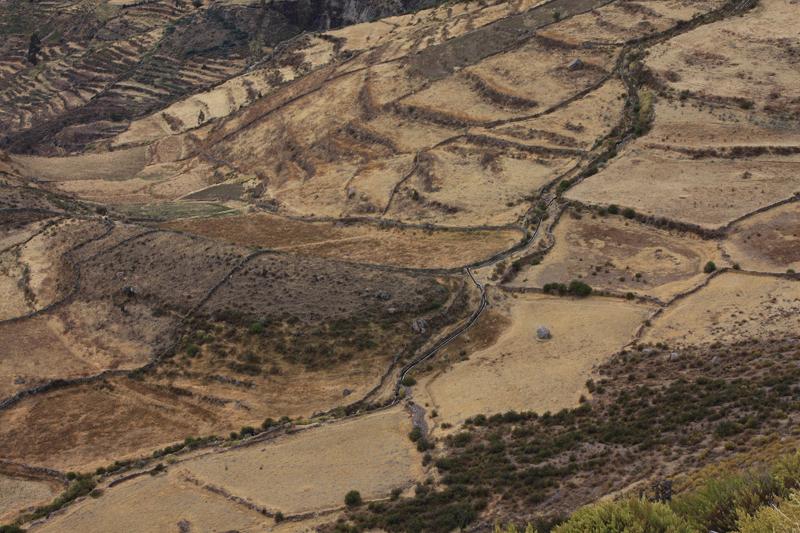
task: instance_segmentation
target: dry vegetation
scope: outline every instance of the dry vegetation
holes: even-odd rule
[[[444,533],[460,528],[490,529],[495,521],[536,524],[544,532],[590,501],[648,490],[653,481],[676,480],[677,491],[690,487],[696,471],[721,462],[755,463],[797,446],[800,270],[800,93],[800,6],[796,0],[576,0],[321,2],[186,1],[48,0],[0,3],[0,520],[37,531],[402,531]],[[723,512],[699,529],[734,532],[735,520]]]
[[[701,239],[692,234],[656,228],[618,215],[598,214],[594,212],[569,211],[560,220],[554,231],[555,245],[538,265],[526,267],[519,272],[513,285],[524,287],[542,287],[549,283],[567,283],[574,279],[582,279],[594,288],[609,290],[622,295],[630,293],[657,297],[666,301],[677,294],[702,282],[706,275],[702,270],[708,261],[720,262],[720,254],[714,241]]]

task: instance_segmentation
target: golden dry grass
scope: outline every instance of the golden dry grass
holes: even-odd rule
[[[191,531],[221,532],[235,530],[246,532],[264,531],[274,521],[258,513],[229,501],[222,496],[201,489],[171,473],[156,477],[144,476],[107,490],[99,499],[86,498],[70,507],[63,513],[30,530],[38,532],[72,532],[101,531],[111,533],[126,533],[134,531],[179,531],[179,522],[186,521]]]
[[[730,255],[731,261],[739,263],[743,269],[776,272],[784,272],[790,269],[800,272],[800,207],[796,202],[787,204],[746,219],[735,225],[731,234],[722,244],[723,249]]]
[[[44,481],[19,478],[0,474],[0,521],[12,520],[18,512],[33,506],[48,503],[58,492],[53,484]]]
[[[175,467],[203,483],[225,487],[230,493],[267,508],[289,514],[343,507],[345,492],[357,489],[365,500],[386,497],[394,487],[407,487],[422,476],[421,457],[406,434],[412,429],[409,415],[399,406],[387,411],[363,416],[314,428],[267,443],[258,443],[217,454],[211,454],[181,463]]]
[[[712,279],[708,286],[674,303],[654,321],[652,326],[643,337],[644,342],[664,342],[671,346],[678,345],[707,344],[716,342],[730,343],[749,338],[766,339],[796,334],[800,325],[800,282],[786,279],[732,272],[727,272]]]
[[[560,220],[554,231],[555,245],[544,258],[541,264],[524,268],[517,276],[513,285],[539,287],[552,282],[567,283],[574,279],[582,279],[596,289],[608,289],[623,293],[632,292],[636,294],[654,296],[665,300],[702,282],[705,277],[703,269],[706,262],[712,260],[721,265],[720,254],[716,242],[699,238],[692,234],[657,229],[619,216],[598,217],[586,212],[578,219],[573,216],[575,212],[567,212]]]
[[[490,347],[471,353],[468,360],[460,362],[425,382],[425,389],[440,417],[437,421],[458,424],[468,417],[478,414],[491,414],[510,410],[525,411],[530,410],[542,413],[577,406],[580,394],[587,394],[585,384],[595,365],[603,361],[626,344],[651,310],[647,307],[618,300],[596,297],[580,300],[531,294],[493,298],[492,305],[510,318],[510,324]],[[548,341],[537,341],[536,330],[541,324],[548,327],[554,337]]]
[[[239,216],[183,220],[167,223],[166,227],[238,244],[289,251],[301,255],[311,255],[363,263],[385,264],[421,268],[452,268],[478,261],[510,247],[522,238],[522,233],[512,230],[500,230],[468,232],[446,231],[427,231],[420,229],[381,228],[360,224],[350,226],[326,222],[307,222],[266,214],[252,214]]]
[[[792,156],[777,158],[767,156],[749,159],[711,159],[697,160],[672,152],[647,149],[636,143],[624,151],[602,171],[580,183],[566,194],[567,198],[591,204],[615,204],[633,208],[640,213],[694,224],[708,228],[716,228],[758,209],[792,196],[800,186],[800,157]]]

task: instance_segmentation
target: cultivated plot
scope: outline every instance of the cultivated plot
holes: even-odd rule
[[[748,270],[779,272],[790,270],[800,271],[800,204],[794,202],[773,209],[746,219],[735,225],[722,245],[724,250],[730,255],[732,261],[740,264],[741,268]]]
[[[290,514],[344,507],[344,493],[357,489],[365,499],[385,498],[395,488],[406,488],[422,476],[421,456],[406,434],[412,429],[410,417],[399,406],[387,411],[314,428],[267,443],[258,443],[229,451],[207,455],[178,464],[174,467],[204,485],[223,487],[232,494],[271,510]]]
[[[652,343],[663,342],[669,345],[688,345],[709,344],[717,342],[730,343],[753,338],[764,340],[775,337],[796,335],[800,322],[800,281],[783,278],[728,272],[712,279],[706,287],[674,303],[653,321],[653,326],[643,335],[643,341]]]
[[[493,298],[493,305],[502,309],[511,322],[491,346],[469,355],[469,360],[456,363],[446,370],[430,378],[425,387],[440,417],[436,420],[456,425],[477,414],[492,414],[509,410],[546,412],[577,406],[581,394],[588,394],[584,385],[595,365],[602,362],[626,344],[651,310],[647,307],[614,299],[592,298],[579,300],[534,294],[519,295]],[[552,336],[551,340],[537,340],[537,329],[541,326],[548,328]]]
[[[371,225],[328,222],[309,222],[266,214],[250,214],[237,216],[184,220],[168,223],[166,227],[238,244],[288,251],[294,254],[322,257],[361,263],[382,264],[416,268],[455,268],[487,258],[514,245],[525,236],[519,231],[511,229],[464,231],[446,231]]]
[[[542,288],[547,283],[568,283],[574,279],[581,279],[596,289],[612,290],[616,292],[654,296],[666,301],[676,294],[699,284],[705,277],[704,266],[709,260],[720,264],[720,254],[716,242],[702,239],[692,234],[660,229],[618,216],[599,216],[590,211],[584,212],[568,211],[559,221],[554,231],[555,245],[545,256],[540,265],[524,267],[516,276],[514,285]]]

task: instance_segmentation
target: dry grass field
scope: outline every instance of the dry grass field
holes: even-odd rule
[[[345,492],[355,489],[367,500],[387,497],[394,488],[406,488],[422,477],[421,456],[406,435],[412,428],[408,414],[398,407],[391,410],[306,430],[268,443],[257,443],[221,453],[213,453],[175,465],[176,471],[185,472],[201,484],[224,487],[233,494],[257,505],[289,515],[343,507]]]
[[[224,497],[202,489],[174,473],[154,477],[147,476],[132,480],[107,491],[98,499],[86,498],[58,516],[30,530],[40,532],[65,532],[76,533],[91,530],[99,530],[111,533],[121,533],[133,531],[179,531],[183,529],[217,532],[233,530],[247,532],[264,531],[273,521],[256,512],[228,501]]]
[[[702,269],[709,260],[720,264],[720,253],[714,241],[701,239],[691,234],[659,229],[617,216],[599,216],[591,212],[572,212],[563,215],[554,231],[555,246],[539,265],[526,267],[516,277],[514,285],[540,288],[549,283],[568,283],[574,279],[581,279],[595,288],[615,291],[621,294],[631,293],[656,297],[664,301],[701,283],[706,277]]]
[[[309,222],[260,213],[247,215],[181,220],[165,223],[166,228],[192,233],[219,240],[247,246],[254,246],[290,252],[294,254],[321,257],[368,264],[382,264],[413,268],[454,268],[487,258],[516,244],[523,236],[518,230],[489,230],[469,232],[427,230],[420,228],[385,227],[329,222]]]
[[[531,523],[544,533],[583,504],[645,490],[732,457],[797,446],[797,332],[800,325],[800,122],[799,0],[415,0],[371,1],[46,0],[0,3],[0,521],[32,531],[415,532],[490,531],[495,525]],[[698,530],[738,531],[745,497],[718,507],[739,509],[725,524],[697,519]],[[352,489],[365,501],[346,503]]]
[[[800,283],[796,280],[729,272],[713,278],[706,287],[676,302],[653,321],[652,328],[647,330],[643,338],[645,342],[663,342],[670,346],[681,345],[702,345],[714,343],[729,343],[750,339],[767,339],[795,335],[800,324]]]
[[[754,211],[791,197],[798,192],[797,169],[800,161],[797,157],[798,129],[791,119],[797,108],[797,54],[784,46],[796,36],[792,29],[797,23],[797,10],[789,1],[771,0],[762,2],[756,9],[752,19],[730,19],[707,25],[658,45],[649,51],[645,64],[654,72],[661,95],[668,100],[655,103],[655,121],[652,131],[629,145],[601,172],[580,184],[568,193],[569,198],[588,203],[617,204],[635,209],[641,213],[711,228],[723,226]],[[709,42],[714,42],[714,52],[706,50]]]
[[[11,520],[21,511],[33,506],[49,502],[59,491],[60,487],[46,481],[9,476],[0,473],[0,520],[4,521]]]
[[[531,410],[541,413],[577,406],[581,395],[588,395],[585,385],[594,367],[628,343],[639,325],[647,318],[650,309],[646,306],[601,298],[578,300],[541,295],[519,295],[505,296],[501,294],[493,301],[493,306],[502,310],[509,322],[492,346],[472,352],[466,361],[454,363],[451,367],[433,376],[425,385],[431,404],[439,413],[438,421],[457,425],[468,417],[481,413],[488,414],[513,410]],[[535,336],[538,326],[546,326],[552,333],[552,340],[541,341]]]
[[[409,486],[422,475],[419,454],[406,436],[411,427],[408,415],[398,408],[388,411],[369,415],[352,420],[311,428],[267,442],[258,442],[227,450],[214,451],[168,466],[165,474],[140,477],[103,490],[102,497],[85,499],[33,531],[83,531],[87,528],[100,528],[104,531],[168,530],[186,523],[186,527],[199,527],[204,531],[265,531],[300,531],[319,523],[313,516],[293,525],[276,525],[272,519],[247,506],[250,505],[287,515],[340,508],[347,490],[358,489],[365,499],[386,498],[393,488]],[[245,504],[232,501],[232,497],[241,498]]]
[[[800,156],[789,156],[778,159],[766,156],[749,159],[714,159],[696,160],[671,151],[652,150],[633,145],[603,171],[580,184],[567,194],[568,198],[587,203],[606,205],[614,204],[634,208],[640,213],[698,225],[705,228],[718,228],[754,211],[793,196],[800,186],[797,176],[800,168]]]
[[[736,225],[733,232],[723,244],[723,249],[731,256],[731,260],[740,264],[743,269],[774,272],[785,272],[790,269],[800,272],[800,206],[796,203],[790,203],[744,220]]]
[[[247,414],[239,411],[234,407],[220,407],[212,403],[178,394],[166,388],[148,385],[125,379],[110,379],[104,381],[57,390],[49,394],[32,397],[1,413],[2,427],[0,438],[6,459],[68,471],[91,471],[119,459],[133,458],[148,455],[155,449],[184,439],[189,436],[204,435],[238,429],[250,420]],[[43,439],[41,434],[58,435],[57,439]]]

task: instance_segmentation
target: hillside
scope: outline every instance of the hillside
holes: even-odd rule
[[[0,531],[332,531],[445,532],[460,530],[608,531],[615,515],[663,531],[753,531],[796,510],[797,468],[776,475],[776,461],[796,461],[800,401],[800,0],[273,0],[34,0],[0,0],[0,525]],[[740,515],[698,515],[699,501],[711,494]],[[783,484],[749,497],[750,477],[766,471]],[[715,492],[716,482],[742,488]]]

